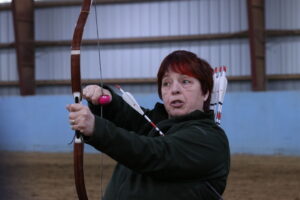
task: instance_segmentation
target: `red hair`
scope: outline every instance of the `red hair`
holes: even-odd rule
[[[158,92],[160,98],[162,98],[161,91],[161,86],[163,77],[168,70],[172,70],[172,71],[190,76],[198,79],[201,85],[203,95],[208,93],[209,91],[209,95],[203,106],[203,110],[208,113],[210,102],[212,89],[213,87],[213,70],[209,64],[209,63],[204,60],[200,58],[195,54],[191,52],[182,50],[178,50],[173,52],[164,58],[161,64],[157,74],[157,78]]]

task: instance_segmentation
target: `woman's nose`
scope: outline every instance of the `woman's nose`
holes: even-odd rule
[[[172,85],[171,89],[171,93],[174,95],[175,94],[180,94],[181,90],[180,85],[176,82],[175,81]]]

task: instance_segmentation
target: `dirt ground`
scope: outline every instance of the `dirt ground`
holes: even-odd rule
[[[16,153],[0,152],[0,198],[7,200],[62,200],[77,199],[74,183],[73,170],[73,160],[72,153],[26,153],[22,152]],[[224,194],[224,199],[229,200],[300,200],[300,157],[269,156],[232,155],[232,165],[227,188]],[[90,200],[100,200],[101,192],[105,187],[111,175],[115,162],[106,156],[102,156],[99,154],[85,154],[85,179],[88,195]],[[101,162],[103,167],[101,169]],[[101,182],[101,176],[103,177]]]

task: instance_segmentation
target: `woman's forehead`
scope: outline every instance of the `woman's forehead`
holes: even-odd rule
[[[167,70],[163,76],[163,78],[167,78],[168,77],[176,75],[174,76],[178,77],[189,77],[193,78],[195,77],[191,76],[188,74],[183,73],[175,71],[171,69],[170,69],[168,70]]]
[[[182,75],[186,75],[187,76],[196,78],[197,76],[189,66],[184,64],[182,65],[178,65],[179,64],[175,65],[169,65],[164,74],[163,77],[167,76],[171,73],[177,73]]]

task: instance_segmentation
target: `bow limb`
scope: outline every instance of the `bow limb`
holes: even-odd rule
[[[82,96],[81,91],[81,84],[80,61],[80,50],[83,33],[87,18],[90,10],[91,4],[91,0],[83,0],[80,14],[78,18],[77,23],[73,35],[72,43],[71,48],[71,76],[72,92],[74,99],[75,103],[81,103]],[[88,199],[87,195],[84,181],[83,160],[84,145],[82,140],[82,136],[79,131],[75,131],[74,150],[74,172],[76,189],[79,200],[86,200]]]

